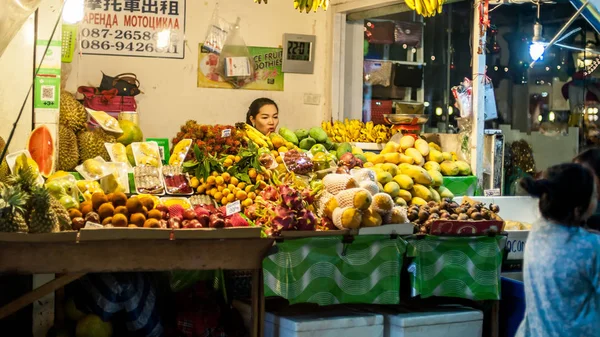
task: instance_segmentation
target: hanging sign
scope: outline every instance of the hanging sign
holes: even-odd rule
[[[80,32],[80,46],[82,54],[93,55],[102,55],[148,57],[184,59],[185,16],[186,0],[85,0],[85,13]]]

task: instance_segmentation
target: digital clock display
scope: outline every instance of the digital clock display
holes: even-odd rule
[[[312,42],[292,41],[288,41],[287,46],[287,60],[304,61],[310,61],[311,53],[311,48]]]

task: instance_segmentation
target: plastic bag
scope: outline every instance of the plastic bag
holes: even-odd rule
[[[209,53],[220,54],[224,46],[231,28],[231,24],[219,16],[218,11],[218,2],[211,18],[211,23],[209,24],[204,43],[202,44],[201,49],[202,52]]]
[[[224,46],[221,52],[217,69],[218,72],[225,81],[231,84],[236,88],[240,88],[255,81],[254,62],[242,37],[239,24],[240,20],[239,17],[228,36]]]
[[[291,150],[284,153],[279,153],[283,158],[284,165],[289,172],[293,172],[297,174],[301,174],[305,175],[313,171],[313,165],[312,161],[307,154],[297,150]]]
[[[465,118],[472,116],[472,90],[471,81],[467,78],[465,78],[464,82],[457,86],[451,88],[452,93],[456,101],[456,106],[460,111],[460,117]]]

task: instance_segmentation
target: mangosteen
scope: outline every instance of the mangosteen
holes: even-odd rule
[[[482,213],[478,212],[475,212],[471,214],[471,219],[476,220],[482,220],[483,218],[483,217]]]
[[[461,221],[465,221],[469,220],[469,217],[465,214],[463,213],[458,215],[457,220]]]
[[[500,209],[498,205],[494,204],[490,204],[489,208],[492,212],[497,213],[499,213]]]

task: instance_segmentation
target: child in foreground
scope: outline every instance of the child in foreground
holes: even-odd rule
[[[600,329],[600,235],[591,233],[580,226],[595,211],[597,203],[597,192],[593,173],[587,168],[578,164],[562,164],[548,168],[543,179],[537,180],[528,177],[521,180],[521,185],[532,197],[539,198],[539,208],[542,218],[538,223],[534,224],[526,245],[523,270],[526,301],[526,309],[525,316],[515,336],[519,337],[598,336]]]

